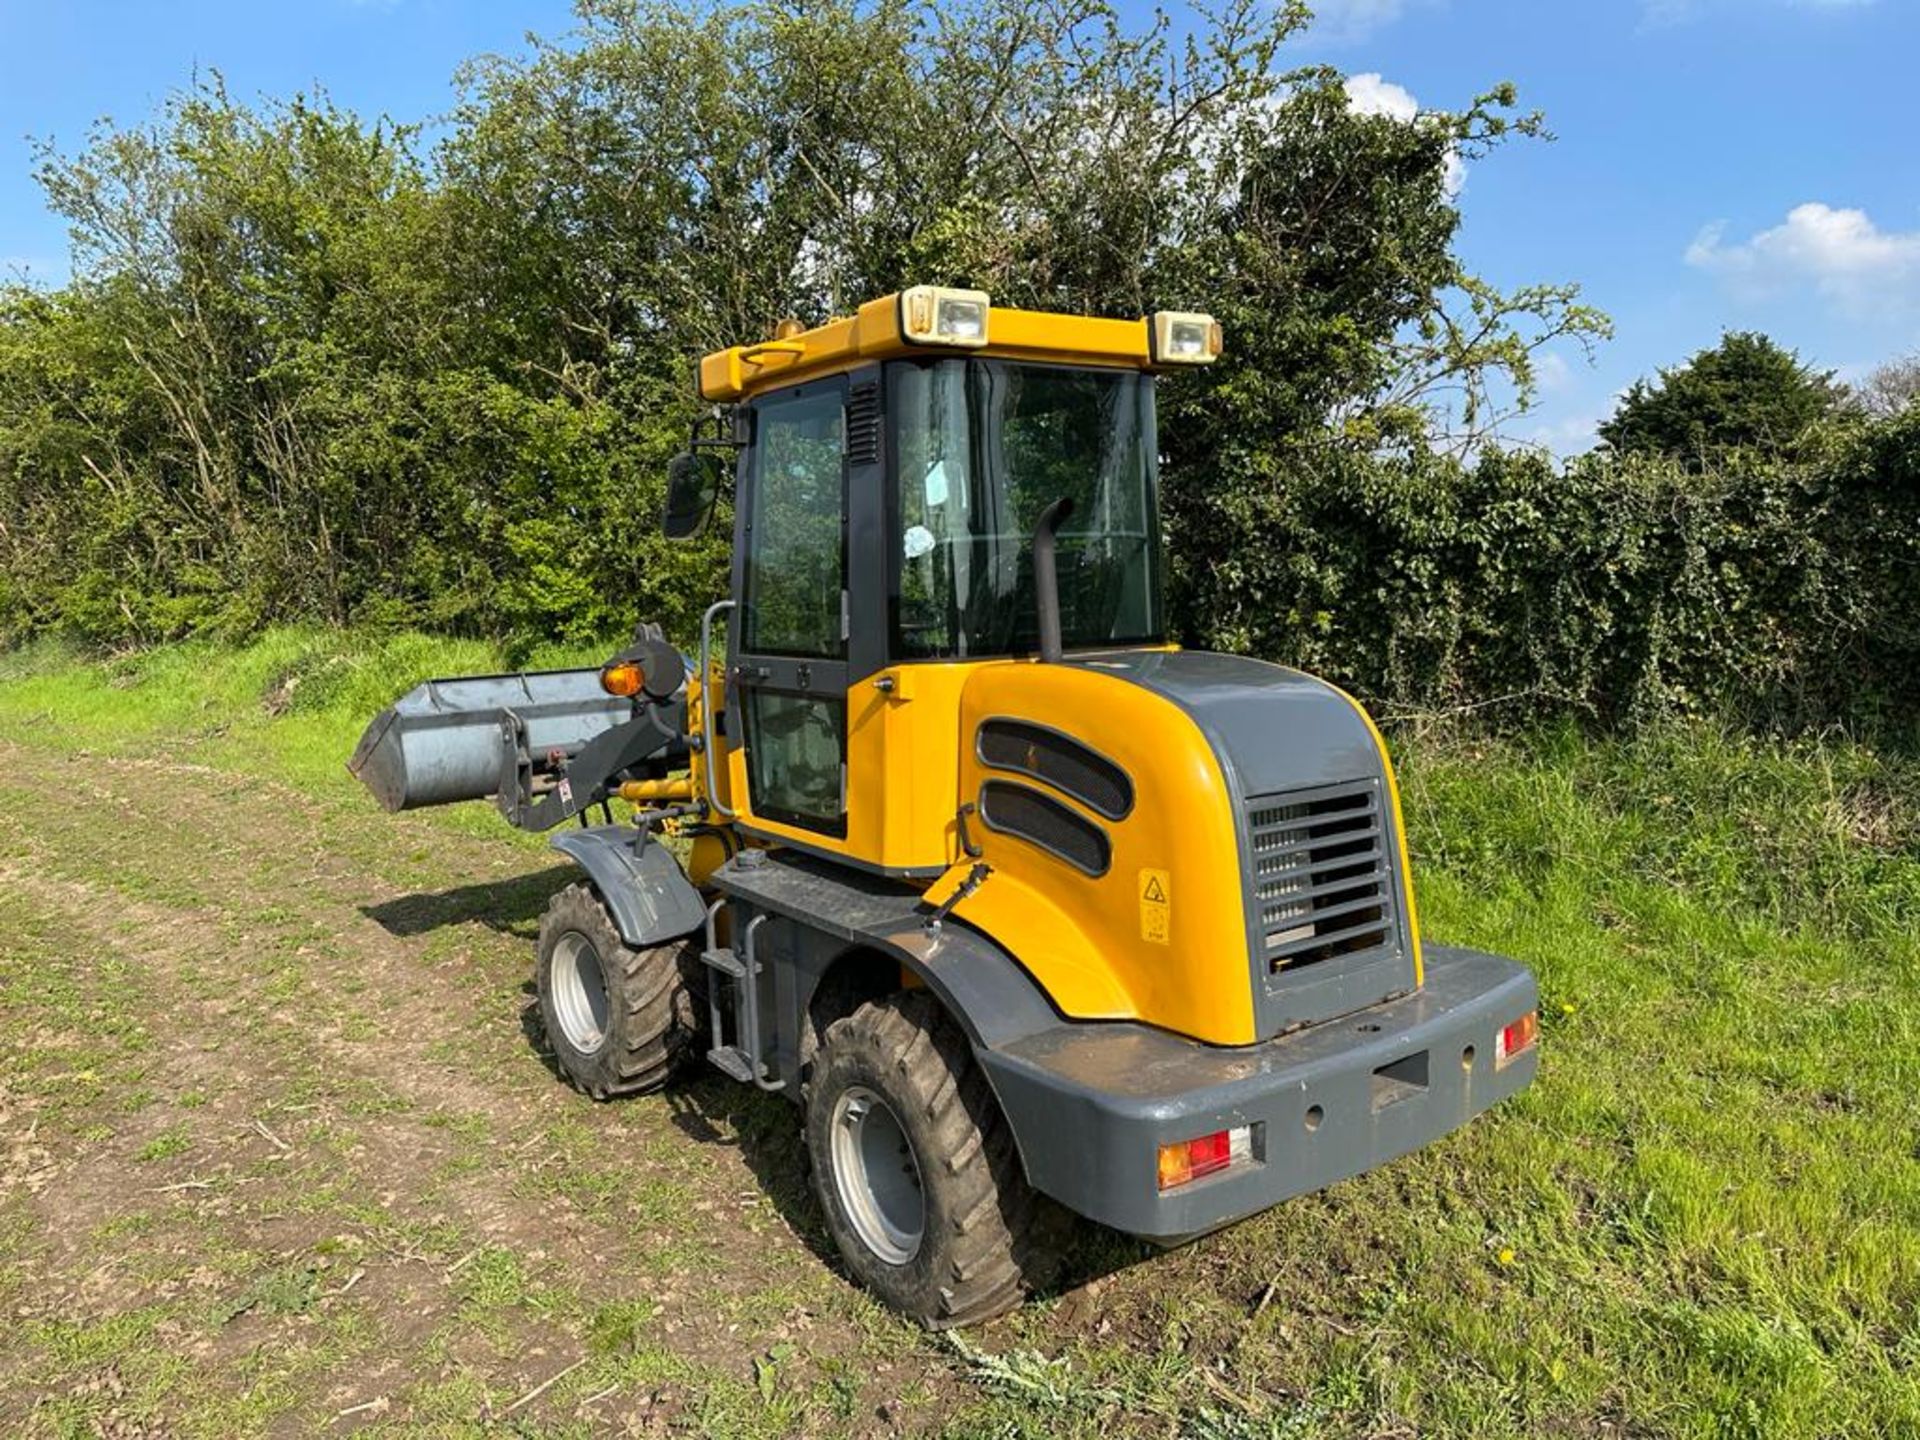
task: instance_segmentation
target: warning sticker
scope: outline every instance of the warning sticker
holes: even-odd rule
[[[1170,943],[1171,886],[1169,872],[1160,869],[1142,868],[1139,872],[1140,931],[1142,939],[1148,942],[1165,945]]]

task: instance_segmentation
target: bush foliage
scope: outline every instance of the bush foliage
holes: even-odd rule
[[[1451,177],[1458,163],[1543,132],[1507,86],[1413,122],[1356,110],[1337,72],[1279,68],[1304,7],[1238,0],[1185,34],[1163,19],[1133,25],[1093,0],[851,0],[787,8],[584,0],[574,35],[470,66],[439,138],[343,112],[321,96],[248,107],[213,81],[177,95],[144,127],[98,129],[76,153],[43,152],[41,180],[74,235],[75,278],[57,291],[0,286],[0,641],[48,630],[113,647],[306,620],[579,645],[656,618],[683,641],[724,580],[725,537],[670,547],[656,531],[666,462],[693,418],[693,357],[913,282],[977,283],[1002,302],[1130,315],[1161,307],[1212,309],[1231,337],[1223,363],[1168,385],[1162,405],[1169,536],[1182,638],[1316,667],[1389,707],[1575,713],[1611,722],[1679,710],[1728,710],[1772,724],[1912,713],[1920,670],[1915,603],[1920,427],[1835,408],[1785,448],[1717,447],[1707,460],[1634,451],[1558,462],[1492,444],[1504,404],[1526,404],[1542,344],[1582,345],[1606,328],[1567,285],[1496,291],[1459,263]]]
[[[1906,730],[1920,697],[1920,409],[1895,422],[1837,430],[1817,458],[1792,463],[1752,452],[1704,473],[1656,457],[1587,455],[1559,465],[1541,454],[1488,450],[1467,464],[1422,450],[1394,460],[1348,454],[1318,455],[1292,469],[1285,484],[1176,494],[1185,609],[1197,639],[1218,648],[1269,655],[1347,680],[1390,710],[1488,709],[1496,719],[1567,712],[1611,725],[1675,714],[1718,714],[1757,726],[1803,728],[1842,720]]]

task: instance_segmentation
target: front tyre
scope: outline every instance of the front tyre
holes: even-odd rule
[[[829,1228],[853,1276],[889,1305],[935,1330],[984,1320],[1015,1306],[1029,1289],[1044,1282],[1057,1263],[1065,1213],[1027,1186],[1008,1127],[962,1035],[927,992],[908,992],[866,1004],[830,1026],[813,1060],[806,1098],[806,1129],[814,1183]]]
[[[578,882],[555,895],[542,919],[537,949],[536,986],[541,1021],[559,1068],[572,1084],[597,1100],[653,1089],[664,1083],[692,1042],[694,1009],[689,977],[697,960],[691,940],[678,940],[639,950],[625,943],[592,886]]]

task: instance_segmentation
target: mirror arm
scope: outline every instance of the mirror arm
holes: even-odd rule
[[[689,450],[715,449],[738,450],[748,443],[740,421],[740,412],[737,406],[714,405],[708,415],[695,417],[690,427],[687,445]],[[703,425],[710,427],[709,433],[703,433]]]

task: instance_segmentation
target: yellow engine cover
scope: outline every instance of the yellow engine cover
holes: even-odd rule
[[[994,873],[954,911],[1016,954],[1068,1017],[1142,1020],[1220,1045],[1247,1044],[1257,1040],[1239,853],[1229,788],[1208,738],[1181,708],[1160,694],[1099,669],[1098,661],[1070,666],[1016,663],[976,667],[960,693],[960,798],[985,810],[969,818],[970,833]],[[1131,783],[1132,804],[1119,819],[1101,813],[1046,780],[982,760],[980,725],[997,718],[1059,731],[1119,767]],[[1010,828],[993,826],[994,805],[982,803],[988,782],[1040,792],[1104,834],[1110,852],[1101,874]],[[963,858],[927,895],[935,902],[950,894],[974,862]]]

